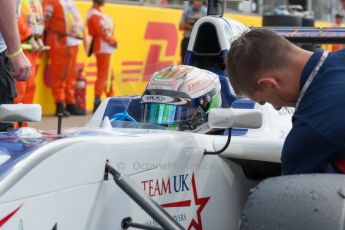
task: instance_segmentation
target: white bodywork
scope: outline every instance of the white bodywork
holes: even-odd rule
[[[0,120],[3,122],[10,122],[14,120],[17,122],[37,122],[41,121],[41,117],[42,111],[41,105],[37,104],[15,104],[17,105],[9,104],[2,104],[4,105],[0,105]]]
[[[201,18],[194,24],[190,39],[191,41],[188,45],[188,50],[193,51],[194,49],[194,42],[192,41],[195,41],[198,34],[198,30],[201,25],[205,23],[209,23],[213,25],[214,26],[217,33],[218,42],[219,42],[221,51],[222,50],[228,50],[231,46],[232,41],[236,40],[242,33],[250,29],[243,24],[242,24],[234,20],[228,18],[211,16],[206,16]]]
[[[227,158],[252,159],[263,161],[278,162],[284,135],[287,130],[279,130],[278,124],[283,116],[268,106],[256,105],[256,109],[264,112],[263,127],[257,130],[249,130],[246,136],[234,136],[229,148],[221,155],[204,155],[204,150],[213,151],[223,147],[227,136],[216,136],[175,131],[105,128],[92,131],[90,128],[85,128],[67,138],[58,139],[43,145],[31,153],[14,167],[2,174],[0,180],[0,221],[16,210],[13,216],[3,225],[1,229],[52,229],[56,225],[58,229],[121,229],[122,218],[130,217],[136,222],[158,227],[156,222],[149,216],[116,185],[109,174],[109,180],[104,180],[104,171],[106,161],[122,173],[127,175],[151,197],[161,205],[186,229],[232,229],[236,227],[242,207],[251,188],[258,182],[246,178],[240,166]],[[93,125],[101,120],[107,101],[105,101],[90,121]],[[34,142],[35,138],[23,138],[27,143]],[[89,131],[96,133],[84,136],[80,133]]]
[[[21,205],[19,212],[5,225],[3,229],[16,229],[22,220],[26,229],[51,229],[57,222],[60,229],[121,229],[120,225],[123,218],[130,216],[134,221],[151,225],[156,225],[152,219],[144,212],[122,191],[116,185],[113,180],[103,181],[106,160],[120,171],[128,175],[161,205],[168,203],[190,200],[190,205],[177,208],[167,208],[170,214],[176,217],[186,229],[193,219],[197,220],[197,210],[200,206],[193,196],[192,178],[194,174],[197,194],[198,198],[210,197],[201,213],[203,229],[222,229],[226,226],[230,227],[236,225],[242,205],[246,198],[247,192],[254,183],[245,179],[239,166],[217,156],[203,156],[204,148],[213,149],[200,142],[207,143],[207,138],[202,138],[197,135],[180,135],[169,133],[129,135],[114,132],[111,137],[79,137],[60,140],[46,145],[36,152],[8,175],[0,184],[0,214],[3,218]],[[164,189],[163,181],[167,184],[169,179],[171,187]],[[216,212],[221,209],[221,213]]]
[[[225,128],[234,127],[251,128],[255,129],[256,128],[260,128],[262,125],[262,115],[261,111],[257,110],[239,109],[223,108],[219,108],[217,109],[213,109],[209,112],[208,119],[208,123],[211,128]]]

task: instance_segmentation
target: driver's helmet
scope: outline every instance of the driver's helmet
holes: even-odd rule
[[[212,108],[216,108],[221,107],[221,87],[218,75],[206,70],[191,66],[183,65],[173,65],[153,74],[148,84],[146,89],[141,98],[143,122],[152,124],[156,124],[179,130],[190,130],[195,131],[199,130],[203,127],[207,126],[208,111]]]

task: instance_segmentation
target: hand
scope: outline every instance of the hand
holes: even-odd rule
[[[117,47],[118,49],[118,44],[116,40],[114,38],[114,41],[109,45],[116,49]]]
[[[182,29],[187,31],[191,31],[193,27],[193,24],[186,22],[185,21],[182,25]]]
[[[24,81],[28,79],[31,74],[31,64],[23,52],[22,52],[17,56],[9,59],[12,65],[12,77],[16,80],[20,81]]]
[[[31,52],[32,50],[32,52],[36,52],[40,50],[40,47],[37,41],[36,41],[33,37],[28,40],[28,41],[32,48]]]
[[[44,49],[44,44],[42,39],[41,38],[37,38],[39,39],[36,39],[36,41],[39,47],[39,51],[43,51]]]

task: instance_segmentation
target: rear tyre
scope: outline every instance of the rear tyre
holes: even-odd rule
[[[311,174],[305,175],[284,176],[268,179],[259,184],[251,193],[245,205],[240,222],[240,230],[255,230],[259,229],[272,230],[278,229],[283,230],[297,229],[302,230],[310,229],[314,230],[335,229],[345,229],[344,225],[345,221],[344,217],[345,213],[345,175],[323,174]]]

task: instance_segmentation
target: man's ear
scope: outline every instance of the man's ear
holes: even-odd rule
[[[277,80],[274,76],[268,75],[264,75],[260,77],[257,81],[257,83],[259,86],[268,87],[275,89],[280,89],[280,86]]]

